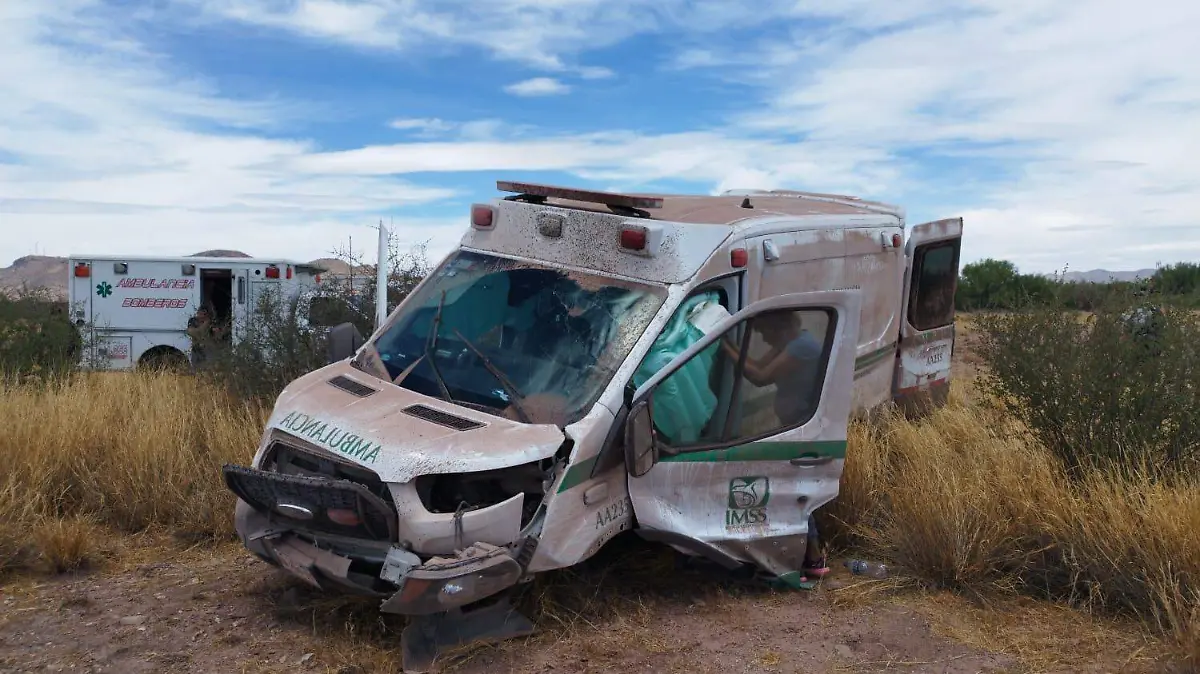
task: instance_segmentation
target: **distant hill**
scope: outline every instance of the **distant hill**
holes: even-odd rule
[[[349,276],[353,270],[354,275],[367,275],[374,276],[374,272],[373,268],[360,265],[352,269],[350,264],[342,260],[335,258],[320,258],[312,261],[310,264],[328,269],[328,273],[334,276]]]
[[[1079,272],[1068,272],[1062,277],[1069,282],[1104,283],[1115,281],[1131,281],[1150,278],[1155,274],[1156,269],[1142,269],[1134,271],[1112,271],[1099,269]]]
[[[31,290],[46,289],[61,299],[66,298],[67,258],[31,255],[19,258],[9,267],[0,268],[0,293],[9,294],[20,290],[23,286]]]
[[[209,250],[193,254],[187,257],[201,257],[224,258],[250,258],[252,256],[240,251],[219,249]]]

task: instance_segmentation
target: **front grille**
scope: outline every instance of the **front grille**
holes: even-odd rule
[[[329,380],[328,383],[333,386],[363,399],[377,392],[378,390],[342,375],[338,375]]]
[[[226,484],[229,489],[255,509],[296,523],[309,530],[383,541],[395,541],[397,533],[396,515],[386,502],[373,494],[366,486],[347,480],[300,475],[291,475],[227,464],[222,467]],[[357,516],[358,524],[348,525],[332,521],[327,514],[331,510],[350,511]]]
[[[486,424],[454,415],[420,404],[405,407],[402,411],[407,414],[449,428],[460,431],[465,431],[484,427]]]
[[[282,474],[332,478],[339,480],[347,480],[360,484],[389,505],[394,504],[391,492],[377,474],[370,470],[325,450],[317,448],[301,448],[284,441],[276,441],[271,443],[260,465],[265,470]]]

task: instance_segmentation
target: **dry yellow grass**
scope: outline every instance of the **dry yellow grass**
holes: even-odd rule
[[[919,424],[898,419],[853,429],[841,497],[829,509],[840,544],[864,548],[867,554],[895,562],[906,576],[973,597],[1007,593],[1050,598],[1135,616],[1150,628],[1175,637],[1185,664],[1200,666],[1200,483],[1185,480],[1172,484],[1097,475],[1080,485],[1070,485],[1052,455],[994,410],[957,392],[948,407]],[[264,411],[237,405],[192,379],[173,375],[86,375],[45,389],[13,388],[0,395],[0,441],[6,469],[0,473],[0,569],[36,565],[60,571],[84,566],[107,553],[105,531],[167,530],[184,536],[230,537],[233,500],[221,481],[219,466],[225,462],[247,462],[256,446],[264,420]],[[543,617],[558,615],[568,623],[579,618],[568,606],[549,606]]]
[[[264,419],[260,410],[236,406],[193,379],[166,375],[97,374],[79,377],[44,388],[20,387],[4,389],[0,398],[0,445],[5,465],[0,475],[0,568],[43,560],[56,569],[76,567],[103,552],[98,545],[105,537],[92,535],[100,524],[131,532],[159,526],[188,537],[230,535],[233,498],[222,484],[219,467],[225,461],[245,461],[254,453]]]
[[[1171,482],[1096,474],[1074,486],[1056,460],[1016,425],[988,407],[954,395],[950,405],[921,424],[887,418],[879,425],[854,428],[840,497],[829,513],[841,541],[897,563],[906,573],[930,585],[952,589],[976,597],[997,593],[1020,593],[1137,617],[1147,626],[1174,636],[1185,662],[1200,667],[1200,507],[1200,478],[1184,478]]]

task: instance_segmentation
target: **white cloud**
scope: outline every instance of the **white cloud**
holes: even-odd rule
[[[440,142],[416,142],[374,146],[345,151],[306,154],[291,161],[291,169],[325,175],[337,174],[358,176],[460,171],[564,171],[592,180],[633,184],[671,178],[744,187],[782,187],[790,184],[825,189],[853,187],[868,194],[896,184],[903,178],[893,167],[874,163],[870,151],[859,151],[852,155],[839,154],[843,148],[759,138],[732,137],[713,131],[657,135],[618,132],[544,136],[528,139],[497,138]]]
[[[484,49],[495,57],[555,72],[575,71],[588,80],[609,76],[605,67],[572,65],[573,60],[584,52],[615,45],[632,36],[668,31],[717,33],[739,27],[758,25],[790,12],[795,0],[760,0],[752,12],[728,0],[453,0],[361,0],[352,4],[323,0],[188,0],[206,15],[285,30],[310,37],[331,40],[356,47],[407,50],[445,49],[462,46]],[[315,23],[316,15],[327,15],[333,19]]]
[[[594,80],[599,79],[606,79],[615,77],[616,73],[611,69],[606,67],[592,66],[585,66],[578,69],[580,76],[584,79]]]
[[[354,227],[366,225],[402,206],[441,201],[454,196],[454,190],[414,185],[383,176],[324,175],[290,170],[289,164],[316,149],[309,141],[269,135],[286,117],[290,106],[270,101],[241,101],[222,97],[208,84],[168,71],[169,61],[148,51],[121,31],[121,22],[109,20],[99,3],[82,0],[56,5],[29,0],[0,4],[0,23],[6,26],[0,48],[0,173],[0,263],[39,248],[63,255],[78,247],[109,250],[187,250],[195,246],[233,248],[274,243],[280,251],[321,253]],[[235,127],[238,131],[213,131],[218,127]]]
[[[560,95],[569,93],[570,87],[556,79],[545,77],[538,77],[525,80],[505,86],[504,91],[513,95],[525,97]]]
[[[563,78],[601,79],[615,74],[605,65],[580,66],[598,52],[637,35],[658,33],[674,57],[669,67],[758,88],[718,102],[732,119],[701,129],[676,114],[674,133],[545,131],[494,119],[398,118],[389,123],[406,142],[330,152],[280,131],[294,107],[272,100],[234,100],[177,71],[121,31],[121,20],[100,22],[90,0],[49,3],[9,0],[0,4],[7,39],[0,45],[0,153],[17,155],[21,165],[0,165],[0,257],[34,235],[67,237],[84,221],[68,214],[124,209],[105,226],[130,228],[219,221],[204,218],[236,218],[242,229],[283,234],[302,221],[370,223],[376,212],[399,203],[444,202],[452,192],[395,180],[403,174],[465,171],[562,171],[603,184],[631,186],[678,177],[706,188],[791,187],[850,193],[901,202],[915,218],[967,217],[967,256],[1007,256],[1024,268],[1141,267],[1196,255],[1200,242],[1200,167],[1191,148],[1200,147],[1200,58],[1200,4],[1168,0],[1134,13],[1114,0],[1072,2],[915,0],[911,2],[767,0],[752,10],[720,0],[497,0],[485,4],[460,0],[218,0],[193,4],[198,18],[270,27],[326,42],[421,56],[469,47],[555,75],[516,83],[514,93],[566,93]],[[771,34],[749,41],[737,29],[770,24]],[[677,73],[665,85],[688,91]],[[693,104],[704,113],[712,101],[698,97]]]
[[[1154,265],[1170,240],[1185,258],[1200,242],[1200,167],[1189,148],[1200,147],[1200,72],[1189,65],[1200,61],[1200,6],[1185,2],[1162,2],[1152,11],[1129,12],[1126,5],[1110,0],[1071,3],[925,0],[917,3],[802,3],[802,11],[823,17],[829,27],[808,32],[803,39],[766,45],[761,53],[683,54],[676,60],[685,64],[726,64],[729,77],[757,77],[769,105],[739,118],[744,127],[764,134],[793,133],[852,152],[870,147],[886,153],[892,166],[922,167],[902,158],[920,152],[925,173],[940,161],[959,160],[924,191],[940,215],[966,207],[970,216],[964,244],[970,256],[1005,255],[1028,267],[1045,270],[1064,264],[1125,268]],[[971,197],[964,197],[958,184],[971,181]],[[979,167],[985,162],[994,167],[994,176]]]
[[[388,126],[397,130],[409,130],[425,132],[436,132],[445,131],[454,127],[454,124],[438,118],[399,118],[389,121]]]

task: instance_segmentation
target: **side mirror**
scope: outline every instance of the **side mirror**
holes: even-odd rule
[[[366,340],[351,322],[345,322],[331,328],[328,333],[327,352],[327,362],[332,363],[342,361],[352,357]]]
[[[636,404],[630,412],[626,420],[624,445],[627,470],[634,477],[640,477],[646,474],[658,460],[658,448],[655,440],[652,423],[650,404],[648,399]]]

